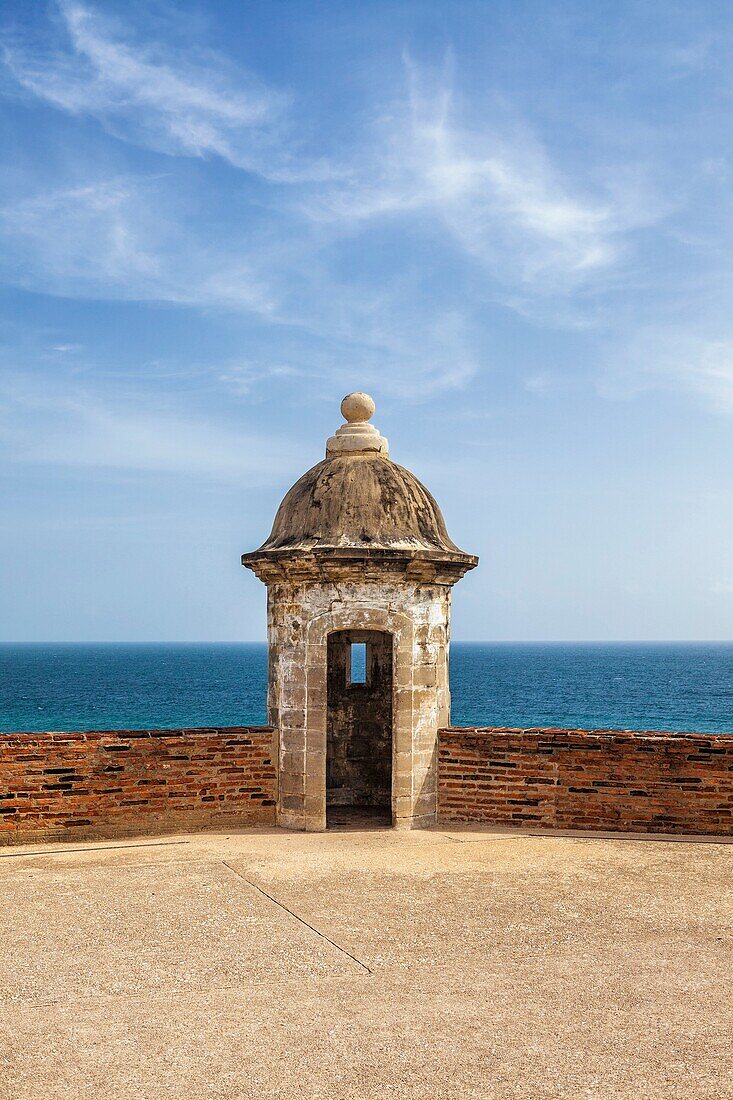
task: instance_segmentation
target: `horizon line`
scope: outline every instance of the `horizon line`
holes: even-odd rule
[[[451,645],[652,645],[733,645],[733,638],[719,639],[710,638],[696,639],[677,638],[673,639],[621,639],[617,638],[601,639],[453,639]],[[253,639],[220,640],[214,639],[205,640],[179,639],[175,640],[157,639],[130,640],[90,639],[61,640],[55,639],[16,640],[0,640],[0,646],[65,645],[71,646],[76,645],[127,645],[131,646],[160,645],[180,646],[212,645],[268,645],[267,639]]]

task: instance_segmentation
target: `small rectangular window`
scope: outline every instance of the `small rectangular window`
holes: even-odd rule
[[[367,682],[366,673],[366,643],[351,643],[350,650],[350,683],[355,684],[364,684]]]

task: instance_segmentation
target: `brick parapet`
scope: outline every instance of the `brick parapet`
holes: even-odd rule
[[[566,829],[733,835],[733,736],[599,730],[476,728],[449,728],[439,730],[438,801],[441,822]],[[218,729],[141,730],[0,734],[0,845],[45,840],[89,839],[274,825],[277,778],[273,754],[273,730],[267,726]]]
[[[0,734],[0,845],[37,840],[89,839],[180,832],[204,829],[224,830],[255,825],[274,825],[276,794],[276,772],[273,755],[273,730],[268,727],[236,727],[218,729],[132,730]]]
[[[563,729],[473,728],[450,727],[439,730],[439,819],[445,823],[475,823],[568,829],[733,835],[733,736],[604,730],[591,731]]]

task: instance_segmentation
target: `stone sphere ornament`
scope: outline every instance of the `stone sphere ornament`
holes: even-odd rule
[[[367,422],[373,415],[375,411],[375,403],[371,396],[363,392],[358,391],[349,394],[342,400],[340,408],[345,420],[350,423],[358,423]]]
[[[328,439],[326,451],[327,457],[346,453],[355,454],[380,454],[387,458],[389,451],[387,439],[380,434],[376,427],[368,422],[375,412],[375,403],[371,396],[361,391],[357,391],[347,395],[341,402],[341,412],[346,422]]]

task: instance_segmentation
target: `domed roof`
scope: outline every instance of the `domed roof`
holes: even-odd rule
[[[335,557],[422,558],[456,564],[463,571],[476,565],[477,558],[463,553],[449,537],[441,510],[432,495],[410,471],[388,459],[388,443],[368,421],[374,410],[374,403],[366,394],[350,394],[342,403],[342,410],[348,422],[328,440],[326,459],[307,471],[289,490],[278,509],[270,536],[258,550],[242,557],[243,564],[252,567],[267,560],[310,555]]]
[[[450,553],[461,553],[448,535],[443,517],[435,499],[411,472],[379,454],[352,455],[340,454],[326,459],[305,473],[288,492],[278,509],[271,534],[260,550],[296,549],[311,550],[318,548],[417,549]]]

